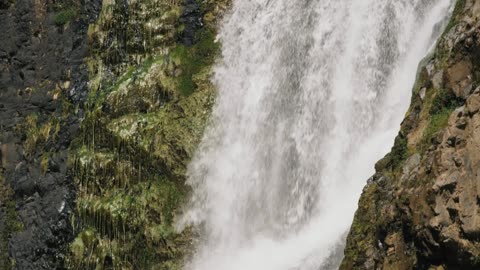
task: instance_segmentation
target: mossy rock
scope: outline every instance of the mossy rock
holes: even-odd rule
[[[215,58],[219,51],[219,45],[215,41],[214,24],[208,24],[196,34],[199,42],[189,47],[177,43],[177,36],[181,31],[181,4],[163,0],[133,1],[126,9],[112,0],[104,1],[100,17],[95,25],[89,27],[89,39],[92,45],[92,55],[86,60],[89,68],[91,89],[86,106],[86,114],[82,124],[82,133],[72,145],[70,161],[77,187],[77,210],[72,223],[78,235],[71,245],[67,266],[74,269],[181,269],[186,255],[192,252],[192,231],[188,228],[180,234],[173,229],[175,217],[186,199],[189,190],[185,184],[186,167],[201,139],[215,100],[216,93],[210,79]],[[206,1],[200,3],[203,12],[219,13],[217,8],[221,1]],[[125,43],[119,42],[118,37],[127,36]]]
[[[62,26],[68,23],[74,19],[77,15],[78,11],[77,8],[73,7],[71,7],[62,10],[56,13],[53,18],[54,23],[58,26]]]

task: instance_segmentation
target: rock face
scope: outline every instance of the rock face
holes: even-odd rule
[[[214,41],[217,21],[226,8],[229,1],[196,0],[59,0],[0,0],[0,72],[0,269],[179,269],[189,253],[194,234],[189,229],[180,234],[174,231],[173,224],[177,210],[189,191],[185,184],[185,167],[202,135],[216,93],[209,80],[212,65],[220,47]]]
[[[72,178],[68,173],[67,160],[69,143],[78,132],[78,114],[72,109],[80,102],[78,97],[87,92],[86,82],[88,78],[83,58],[87,52],[86,34],[88,24],[95,20],[101,3],[97,0],[85,1],[81,7],[78,2],[33,0],[23,0],[11,1],[7,0],[0,3],[0,123],[0,269],[54,269],[62,266],[61,251],[73,237],[69,216],[74,207],[74,188]]]
[[[433,55],[421,70],[414,92],[410,109],[402,125],[400,133],[391,152],[376,165],[377,172],[369,181],[360,200],[358,209],[348,239],[342,269],[480,269],[480,96],[479,76],[480,64],[480,1],[462,0],[457,2],[453,16]]]
[[[215,43],[216,23],[209,18],[219,18],[226,7],[226,1],[187,1],[155,0],[118,1],[104,0],[98,20],[89,26],[88,36],[90,55],[86,58],[89,68],[89,91],[85,104],[86,111],[78,138],[71,145],[70,159],[76,187],[76,211],[72,221],[76,237],[70,245],[66,266],[73,269],[180,269],[186,256],[192,251],[193,233],[190,229],[178,234],[175,230],[174,223],[176,214],[189,191],[185,183],[186,166],[200,140],[214,101],[215,91],[209,79],[212,65],[219,50],[219,44]]]

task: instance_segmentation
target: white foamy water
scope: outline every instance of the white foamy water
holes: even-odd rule
[[[350,227],[360,194],[367,180],[374,172],[374,164],[390,150],[409,102],[418,64],[434,43],[452,6],[452,0],[234,0],[231,12],[224,20],[219,36],[223,45],[221,62],[216,66],[213,80],[219,91],[211,121],[198,151],[189,167],[188,182],[194,190],[191,201],[179,223],[179,228],[192,224],[201,226],[203,235],[187,270],[313,270],[338,268],[346,233]]]

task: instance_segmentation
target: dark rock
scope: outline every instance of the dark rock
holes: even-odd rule
[[[74,236],[69,220],[74,198],[72,178],[67,175],[67,150],[70,143],[78,134],[79,116],[71,115],[69,119],[62,119],[62,103],[68,101],[80,106],[88,94],[86,65],[82,63],[87,54],[87,34],[88,24],[95,21],[101,8],[101,0],[75,0],[80,8],[79,15],[80,19],[72,20],[68,27],[59,28],[51,20],[57,10],[52,6],[59,1],[7,0],[0,0],[0,24],[3,28],[0,32],[0,159],[0,165],[7,182],[13,191],[18,218],[24,227],[18,232],[9,232],[7,243],[0,239],[0,250],[7,246],[9,254],[15,262],[15,269],[60,269],[64,266],[61,257],[62,249]],[[26,141],[32,138],[27,128],[22,128],[30,115],[38,115],[37,128],[53,119],[60,121],[62,128],[55,139],[32,141],[34,147],[26,148]],[[67,80],[71,82],[69,89],[64,89],[60,95],[67,100],[61,102],[53,97],[53,89]],[[43,173],[41,161],[44,153],[49,153],[50,157]],[[2,207],[0,207],[0,231],[6,222]],[[58,212],[62,203],[68,206],[69,211]],[[0,270],[5,266],[0,258]]]
[[[197,39],[196,34],[203,24],[202,21],[203,14],[201,12],[200,8],[200,4],[195,0],[184,0],[184,6],[183,13],[179,21],[184,24],[185,28],[181,34],[179,38],[181,43],[187,46],[191,46],[191,45],[195,44]]]

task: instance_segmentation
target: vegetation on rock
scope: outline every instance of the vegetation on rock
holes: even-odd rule
[[[77,12],[76,8],[68,8],[63,10],[62,10],[55,14],[54,17],[54,23],[58,26],[62,26],[69,22],[77,16]]]
[[[414,88],[411,105],[391,152],[376,165],[376,173],[365,188],[349,235],[341,269],[479,269],[480,251],[478,244],[480,225],[473,216],[478,216],[478,175],[475,168],[479,165],[478,147],[479,141],[477,131],[480,103],[478,81],[474,71],[479,68],[476,58],[480,49],[480,26],[477,22],[480,17],[480,1],[458,0],[448,26],[438,43],[435,53],[425,61]]]
[[[220,47],[215,41],[216,26],[214,21],[206,22],[187,39],[195,41],[190,45],[180,43],[183,30],[193,28],[181,22],[183,4],[160,0],[135,1],[126,6],[116,2],[105,0],[99,20],[88,28],[92,54],[87,60],[90,72],[90,92],[85,105],[87,110],[82,125],[82,135],[72,143],[70,163],[77,187],[76,213],[72,222],[78,237],[71,243],[67,267],[74,269],[107,269],[111,268],[132,269],[180,269],[186,256],[192,251],[192,231],[188,229],[180,233],[174,231],[174,220],[189,191],[185,183],[186,166],[202,136],[215,96],[215,90],[209,79],[214,61]],[[225,1],[197,1],[195,12],[187,16],[199,16],[198,20],[209,14],[219,17],[225,6]]]

